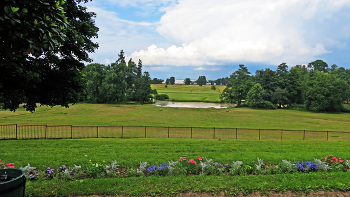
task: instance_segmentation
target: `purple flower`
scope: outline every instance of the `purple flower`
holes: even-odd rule
[[[227,167],[230,165],[228,164],[223,165],[226,167]]]
[[[35,177],[35,175],[31,174],[29,176],[30,179],[34,179]]]
[[[60,168],[61,170],[65,170],[66,168],[65,164],[64,166],[63,164]]]

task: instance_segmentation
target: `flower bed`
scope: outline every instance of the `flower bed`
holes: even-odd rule
[[[222,164],[203,157],[193,158],[188,159],[185,154],[177,161],[169,161],[158,166],[156,165],[150,165],[146,162],[140,162],[139,167],[120,166],[117,161],[114,161],[109,164],[94,162],[90,161],[81,165],[75,165],[69,168],[63,165],[56,169],[49,168],[42,170],[37,170],[29,164],[24,167],[19,168],[24,171],[29,180],[41,180],[58,179],[71,180],[89,178],[97,178],[118,177],[122,178],[129,177],[156,176],[185,175],[191,176],[198,175],[231,175],[235,176],[244,175],[273,174],[296,173],[313,173],[319,171],[342,171],[347,172],[350,167],[350,160],[343,160],[332,155],[326,157],[321,159],[315,159],[312,161],[296,161],[292,162],[286,160],[270,162],[265,162],[257,157],[257,163],[253,165],[247,165],[240,161],[234,161],[229,164]]]

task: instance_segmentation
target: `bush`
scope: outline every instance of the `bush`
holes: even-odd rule
[[[151,94],[155,94],[154,95],[158,94],[156,89],[152,89],[151,92]]]
[[[169,99],[169,96],[165,94],[156,94],[155,97],[156,100],[162,100]]]
[[[214,85],[212,85],[211,88],[211,90],[216,90],[216,86]]]

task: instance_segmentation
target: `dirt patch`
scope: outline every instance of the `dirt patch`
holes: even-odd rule
[[[261,197],[259,196],[268,197],[350,197],[350,192],[334,191],[325,191],[309,192],[311,193],[307,195],[304,193],[297,193],[289,191],[287,191],[283,193],[278,193],[271,191],[273,192],[269,192],[266,194],[262,195],[258,192],[254,192],[250,194],[246,195],[240,194],[236,196],[241,197]],[[225,192],[222,192],[218,195],[214,195],[210,193],[199,193],[201,194],[195,193],[180,193],[172,196],[177,197],[221,197],[232,196],[234,195],[230,195],[223,193]],[[73,196],[76,197],[129,197],[126,195],[117,195],[113,196],[105,195],[93,195],[89,196]],[[166,197],[164,196],[158,196],[161,197]],[[148,197],[152,197],[150,196],[145,196]]]

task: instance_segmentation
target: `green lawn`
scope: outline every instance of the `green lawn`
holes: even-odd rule
[[[119,126],[139,126],[162,127],[199,127],[236,128],[269,129],[300,130],[323,131],[334,131],[349,132],[350,124],[350,113],[317,113],[295,110],[288,110],[284,109],[274,110],[268,110],[244,108],[232,108],[228,109],[228,113],[226,109],[213,109],[215,108],[203,109],[175,108],[161,108],[150,105],[84,104],[76,104],[66,108],[58,106],[52,108],[43,106],[37,108],[35,113],[26,112],[22,108],[15,112],[0,110],[0,123],[31,124],[66,125],[96,125]]]
[[[258,141],[240,140],[184,139],[73,139],[73,140],[66,139],[62,140],[13,140],[1,141],[2,146],[1,157],[2,161],[15,163],[16,167],[24,166],[28,163],[40,170],[45,170],[48,166],[55,169],[64,164],[69,167],[76,165],[88,164],[90,159],[94,162],[104,162],[109,163],[116,159],[121,166],[138,167],[140,161],[146,161],[151,165],[159,165],[170,160],[177,161],[181,155],[186,154],[188,159],[202,156],[224,164],[239,160],[251,166],[257,163],[257,157],[267,162],[280,161],[284,159],[291,161],[304,161],[323,157],[330,154],[346,159],[350,159],[350,148],[347,141],[322,142],[318,141]],[[143,196],[144,195],[170,195],[182,192],[216,192],[224,191],[228,194],[249,193],[255,191],[265,192],[270,191],[282,192],[286,190],[307,192],[321,190],[350,190],[350,179],[349,172],[318,172],[309,174],[300,173],[290,174],[262,175],[234,176],[189,176],[161,177],[157,176],[120,178],[92,179],[65,181],[58,179],[43,181],[28,181],[26,189],[28,196],[47,196],[56,195],[60,196],[77,195],[105,194],[112,195],[118,194]]]
[[[220,102],[220,95],[223,90],[226,86],[216,86],[217,90],[211,90],[211,85],[197,86],[199,85],[168,85],[166,89],[164,84],[155,84],[151,85],[152,89],[156,89],[159,95],[160,94],[167,94],[170,98],[167,100],[176,101],[201,102],[211,102],[216,103]]]

